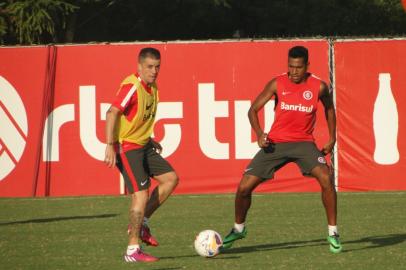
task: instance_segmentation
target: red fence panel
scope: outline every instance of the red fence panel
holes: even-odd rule
[[[385,190],[406,190],[406,179],[404,175],[406,167],[406,143],[403,139],[406,135],[406,40],[377,40],[375,41],[337,41],[334,46],[336,94],[338,127],[338,170],[340,190],[346,191]]]
[[[48,49],[44,47],[25,48],[0,48],[0,55],[1,62],[0,69],[0,196],[31,196],[38,169],[39,148],[42,134],[41,126],[42,118],[42,112],[44,97],[44,88],[47,71]]]

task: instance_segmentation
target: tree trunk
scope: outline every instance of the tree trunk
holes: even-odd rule
[[[67,43],[73,43],[74,38],[75,30],[78,14],[79,13],[75,12],[69,15],[67,22],[65,36],[65,40],[63,40]]]

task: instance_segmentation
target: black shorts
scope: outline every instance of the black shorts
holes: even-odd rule
[[[151,183],[150,177],[156,176],[173,171],[174,171],[171,165],[159,154],[155,150],[149,142],[148,144],[139,149],[130,150],[126,152],[117,154],[117,166],[123,176],[126,185],[130,193],[147,189],[150,187]]]
[[[308,176],[313,168],[317,166],[326,166],[327,164],[323,154],[319,151],[313,142],[290,142],[288,143],[280,143],[270,144],[269,147],[260,149],[245,169],[244,175],[253,175],[261,178],[264,180],[273,178],[275,172],[285,165],[290,162],[294,162],[300,167],[302,174]]]

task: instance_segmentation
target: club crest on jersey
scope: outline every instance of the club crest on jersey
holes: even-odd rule
[[[307,90],[303,92],[303,98],[307,100],[308,100],[312,99],[313,95],[313,93],[309,90]]]
[[[326,164],[326,161],[324,157],[320,156],[319,158],[318,156],[318,162],[324,164]]]

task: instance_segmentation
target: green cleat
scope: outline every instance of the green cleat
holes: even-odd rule
[[[327,240],[330,245],[330,250],[331,252],[337,254],[335,253],[340,253],[342,250],[342,246],[339,239],[339,235],[332,235],[334,236],[329,236],[328,235]]]
[[[243,230],[241,233],[237,232],[233,229],[231,231],[224,239],[223,242],[222,249],[229,249],[232,245],[234,241],[245,238],[247,234],[247,230],[245,226]]]

